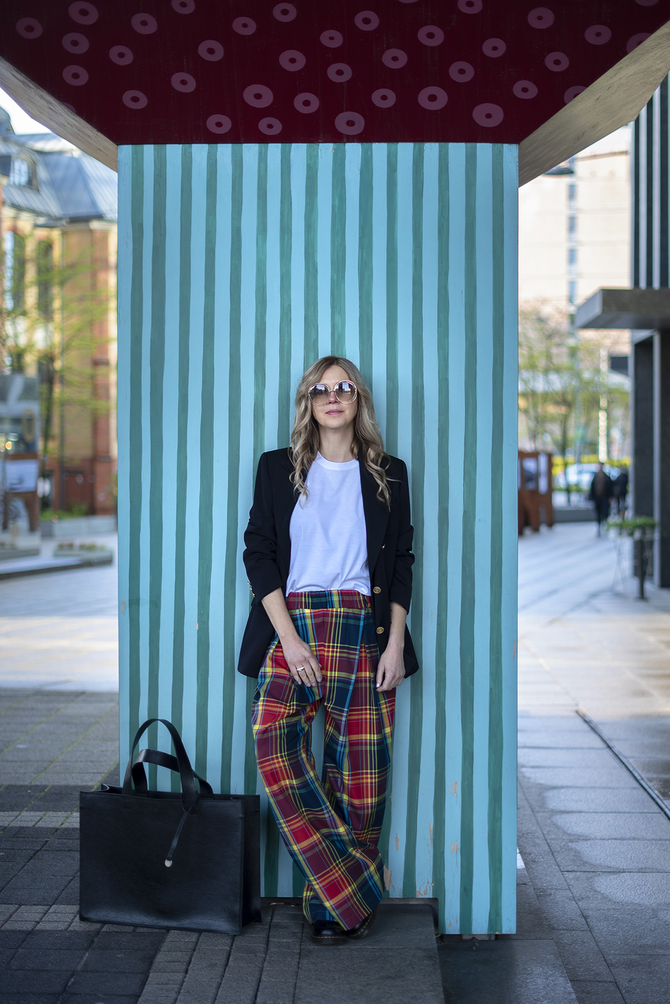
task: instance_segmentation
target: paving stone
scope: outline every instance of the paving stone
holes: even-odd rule
[[[0,949],[16,949],[24,942],[29,932],[11,931],[3,929],[4,930],[0,930]]]
[[[88,950],[93,945],[95,934],[83,932],[58,932],[42,931],[36,929],[26,937],[23,943],[23,949],[34,951],[44,951],[68,949],[83,952]]]
[[[607,982],[614,982],[611,972],[598,945],[590,932],[575,932],[555,931],[554,936],[555,943],[569,979],[580,979]]]
[[[141,993],[145,980],[145,973],[133,973],[121,972],[117,971],[111,972],[76,972],[68,985],[68,993],[77,995],[85,993],[99,995],[99,999],[107,993],[114,996],[137,995]]]
[[[3,973],[2,979],[3,993],[26,994],[34,993],[51,994],[57,994],[62,993],[70,978],[70,973],[62,971],[40,972],[34,972],[15,970],[8,970]]]
[[[485,942],[455,942],[438,946],[445,1004],[515,1004],[574,1004],[576,999],[555,946],[549,941],[496,941]],[[388,1001],[395,1000],[402,1001],[401,997],[389,997]]]
[[[578,980],[572,980],[572,988],[579,1004],[626,1004],[616,984],[609,982],[598,982]]]
[[[670,981],[670,955],[660,956],[624,956],[619,959],[617,964],[612,964],[611,968],[620,990],[627,1004],[667,1004]]]
[[[87,955],[81,966],[81,972],[96,972],[109,973],[119,971],[127,973],[145,973],[149,971],[154,958],[154,952],[107,950],[98,948],[97,941]]]
[[[77,968],[85,950],[81,949],[68,950],[64,948],[55,949],[38,949],[31,946],[21,948],[16,951],[10,969],[47,971],[54,970],[62,970],[71,973]]]
[[[573,931],[577,930],[588,931],[588,925],[581,912],[569,888],[563,889],[545,889],[537,890],[537,900],[548,927],[553,930],[562,930]]]
[[[111,951],[128,951],[157,952],[170,933],[149,931],[138,929],[131,933],[112,930],[106,928],[100,932],[95,941],[96,949]],[[190,958],[190,951],[186,957]]]

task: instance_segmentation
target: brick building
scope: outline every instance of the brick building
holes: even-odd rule
[[[8,113],[0,108],[0,232],[3,250],[2,284],[5,357],[0,363],[0,369],[40,376],[42,403],[42,470],[47,503],[58,510],[85,505],[87,513],[107,514],[116,510],[116,440],[116,243],[117,190],[115,173],[55,134],[15,135]]]

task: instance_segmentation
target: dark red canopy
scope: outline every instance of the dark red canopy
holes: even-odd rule
[[[573,0],[536,7],[532,0],[310,0],[274,4],[272,0],[85,0],[3,0],[0,12],[0,55],[115,143],[267,142],[424,141],[521,142],[670,18],[669,0]]]

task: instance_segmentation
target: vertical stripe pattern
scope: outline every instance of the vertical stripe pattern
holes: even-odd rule
[[[632,217],[631,280],[633,286],[660,288],[670,285],[670,149],[669,145],[670,127],[670,78],[666,78],[655,92],[634,123],[632,148]]]
[[[223,792],[259,791],[249,722],[250,682],[236,674],[236,658],[250,603],[241,555],[258,455],[288,440],[295,387],[305,367],[325,352],[347,352],[370,382],[387,448],[409,464],[417,562],[410,624],[422,671],[398,691],[392,783],[381,840],[389,896],[438,897],[443,932],[513,932],[515,925],[515,770],[516,148],[496,144],[348,144],[121,147],[120,156],[119,373],[119,476],[122,750],[139,721],[159,713],[171,717],[207,778]],[[264,895],[293,895],[293,868],[265,801],[262,838]]]

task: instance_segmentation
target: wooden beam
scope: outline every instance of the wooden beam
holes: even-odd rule
[[[5,60],[0,57],[0,86],[33,118],[89,155],[116,171],[117,167],[118,148],[115,144],[51,95],[36,84]]]
[[[525,184],[636,118],[640,111],[670,71],[670,22],[668,22],[523,141],[519,149],[519,186]]]

